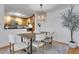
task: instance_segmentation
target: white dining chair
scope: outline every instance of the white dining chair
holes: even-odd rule
[[[12,54],[16,52],[20,51],[24,49],[28,49],[29,45],[29,42],[24,43],[26,42],[16,42],[16,36],[15,36],[11,34],[9,34],[9,38],[10,48],[10,53],[12,53]],[[20,39],[19,38],[19,40],[20,40]]]
[[[44,46],[45,42],[44,44],[45,34],[43,33],[41,34],[37,34],[35,40],[34,42],[33,40],[33,46],[36,47],[36,53],[44,53]],[[43,48],[43,49],[42,50],[42,48]]]
[[[51,43],[52,45],[53,37],[54,32],[48,32],[46,35],[46,39],[44,40],[46,44],[47,43]]]

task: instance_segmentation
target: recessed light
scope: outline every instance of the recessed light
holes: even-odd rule
[[[15,12],[9,12],[8,15],[13,16],[23,17],[27,17],[27,16],[21,13]]]

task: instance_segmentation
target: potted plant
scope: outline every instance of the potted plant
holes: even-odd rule
[[[64,21],[63,20],[63,25],[69,29],[71,34],[71,40],[69,44],[69,45],[71,48],[75,48],[77,46],[75,40],[74,42],[73,36],[74,32],[78,30],[76,29],[79,29],[79,17],[77,13],[75,12],[74,11],[74,7],[72,6],[71,5],[70,9],[66,10],[68,11],[63,14],[62,13],[62,17]]]

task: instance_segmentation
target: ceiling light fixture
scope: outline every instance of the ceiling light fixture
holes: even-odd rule
[[[38,20],[41,21],[46,21],[47,15],[47,14],[43,9],[43,4],[40,4],[40,9],[37,13]]]

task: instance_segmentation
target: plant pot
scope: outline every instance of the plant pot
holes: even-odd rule
[[[70,41],[69,43],[69,47],[72,48],[76,48],[77,47],[77,43],[73,41]]]

